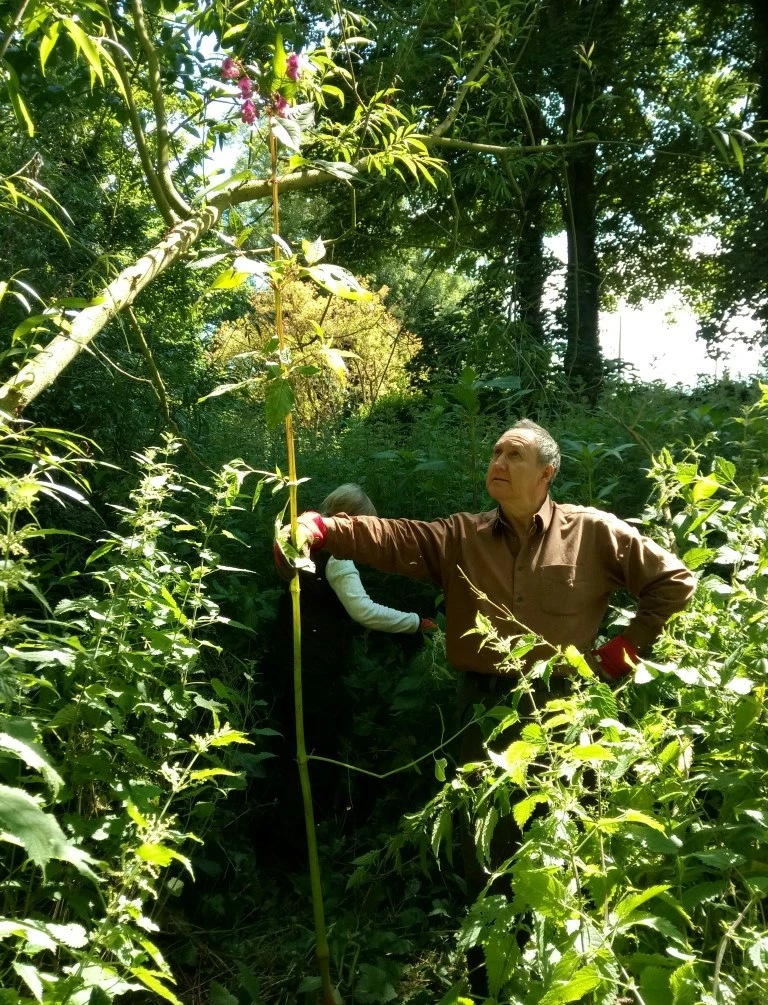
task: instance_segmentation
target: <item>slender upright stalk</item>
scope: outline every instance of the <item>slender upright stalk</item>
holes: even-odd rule
[[[337,1005],[330,977],[329,954],[326,932],[319,859],[315,830],[314,816],[304,731],[301,650],[300,589],[299,574],[295,572],[290,584],[293,620],[294,684],[294,698],[297,756],[304,811],[308,850],[309,869],[316,939],[316,953],[321,979],[323,1005]],[[298,548],[297,475],[292,417],[289,413],[285,420],[285,428],[288,459],[290,517],[292,542]],[[277,168],[277,141],[271,129],[269,135],[274,236],[279,237],[279,202]],[[282,294],[280,282],[274,282],[276,328],[281,355],[285,347],[282,311]],[[280,260],[281,250],[277,240],[274,247],[275,260]]]

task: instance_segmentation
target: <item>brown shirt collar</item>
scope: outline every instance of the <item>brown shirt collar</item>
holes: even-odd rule
[[[533,523],[533,527],[531,531],[532,536],[545,533],[548,529],[552,520],[555,504],[548,495],[539,510],[534,514]],[[491,524],[494,530],[501,530],[505,529],[514,533],[511,526],[505,517],[500,507],[497,507],[491,514]]]

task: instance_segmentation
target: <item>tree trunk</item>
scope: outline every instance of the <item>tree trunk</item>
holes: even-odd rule
[[[524,324],[530,336],[537,345],[543,344],[546,338],[544,326],[543,303],[545,283],[547,278],[544,253],[544,226],[543,211],[545,200],[545,192],[535,179],[526,198],[516,250],[514,297],[520,321]]]
[[[596,152],[594,148],[588,148],[569,158],[565,171],[567,188],[565,201],[568,245],[568,260],[566,284],[566,313],[568,336],[564,365],[569,384],[575,388],[582,387],[591,399],[602,385],[603,365],[599,338],[600,266],[597,244]]]

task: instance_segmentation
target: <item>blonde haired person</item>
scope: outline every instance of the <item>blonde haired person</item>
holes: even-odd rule
[[[322,574],[352,620],[369,629],[393,633],[414,633],[420,629],[427,630],[434,627],[434,623],[414,612],[404,612],[374,602],[367,593],[361,581],[359,573],[353,562],[322,554],[317,557],[325,567],[317,573]],[[350,516],[377,516],[375,506],[360,486],[354,483],[345,483],[338,487],[325,498],[318,509],[323,516],[343,514]]]
[[[302,677],[305,736],[308,752],[338,761],[342,758],[344,743],[350,737],[354,712],[352,697],[344,679],[348,672],[355,622],[367,629],[391,633],[410,634],[435,628],[434,622],[420,618],[419,613],[402,611],[373,602],[363,586],[357,569],[351,560],[339,560],[326,553],[316,554],[314,572],[300,571],[302,652]],[[290,597],[286,590],[279,605],[272,650],[263,664],[272,686],[275,703],[273,712],[285,746],[277,745],[278,762],[272,762],[271,779],[277,790],[278,817],[273,824],[281,854],[291,854],[297,835],[301,846],[301,803],[294,777],[295,740],[292,677],[292,617]],[[335,815],[339,823],[345,818],[350,805],[349,780],[345,793],[340,768],[318,762],[313,764],[313,793],[317,819]],[[359,485],[347,482],[328,494],[319,509],[328,519],[340,513],[349,516],[376,516],[375,506]]]

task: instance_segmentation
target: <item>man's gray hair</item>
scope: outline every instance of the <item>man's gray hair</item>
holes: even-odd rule
[[[552,464],[554,472],[550,481],[554,480],[560,470],[561,460],[560,448],[555,440],[548,431],[534,421],[527,419],[520,419],[508,431],[516,429],[523,429],[531,432],[537,447],[538,459],[541,464]]]

